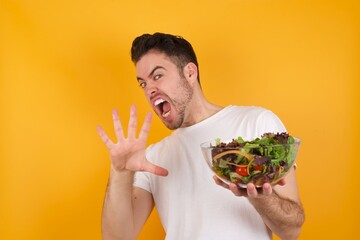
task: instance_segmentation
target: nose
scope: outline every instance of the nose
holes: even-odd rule
[[[148,81],[146,86],[145,88],[146,94],[150,97],[154,95],[158,90],[156,86],[152,81]]]

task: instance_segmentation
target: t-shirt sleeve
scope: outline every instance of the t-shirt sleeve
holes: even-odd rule
[[[141,172],[139,171],[135,173],[134,179],[133,186],[141,188],[151,193],[150,180],[150,178],[149,173],[145,172]]]
[[[267,111],[262,112],[258,118],[257,123],[257,127],[259,135],[259,136],[265,133],[269,132],[278,133],[285,132],[287,131],[286,128],[282,122],[276,114],[269,110],[265,110]]]
[[[151,193],[151,174],[152,173],[139,171],[135,173],[134,178],[133,186],[141,188]],[[153,149],[154,145],[150,145],[146,150],[146,156],[148,160],[151,159],[151,150]]]

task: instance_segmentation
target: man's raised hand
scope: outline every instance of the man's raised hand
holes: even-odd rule
[[[110,151],[111,163],[115,171],[129,170],[134,171],[146,171],[160,176],[164,176],[168,175],[168,171],[147,161],[145,154],[146,144],[151,123],[152,115],[150,111],[146,116],[138,137],[136,139],[137,123],[137,113],[135,105],[132,105],[130,109],[130,114],[127,138],[125,138],[124,133],[117,110],[113,110],[112,114],[113,118],[115,135],[116,135],[117,142],[115,143],[111,140],[102,128],[98,125],[97,130],[102,140]]]

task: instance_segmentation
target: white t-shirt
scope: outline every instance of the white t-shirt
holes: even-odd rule
[[[147,152],[147,159],[155,164],[168,169],[169,175],[165,177],[161,177],[145,172],[136,172],[134,186],[142,188],[152,193],[158,213],[166,233],[166,239],[193,240],[204,239],[208,240],[229,239],[259,240],[264,239],[271,239],[271,234],[258,213],[245,197],[234,196],[232,192],[217,185],[212,178],[214,174],[206,164],[201,151],[200,144],[204,142],[218,138],[225,140],[242,136],[244,140],[251,140],[267,132],[282,132],[287,131],[278,117],[270,111],[259,107],[228,106],[210,117],[192,126],[175,130],[172,134],[161,141],[148,147]]]

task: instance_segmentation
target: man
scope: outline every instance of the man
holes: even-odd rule
[[[145,149],[151,121],[151,113],[147,113],[138,137],[136,136],[137,124],[137,115],[135,106],[131,106],[126,138],[117,112],[113,111],[114,128],[117,142],[111,141],[102,128],[98,127],[99,134],[110,151],[111,161],[111,171],[103,209],[102,225],[103,239],[135,239],[146,221],[154,206],[156,206],[168,239],[271,239],[272,232],[283,239],[297,239],[304,220],[304,215],[298,192],[294,169],[278,185],[272,186],[266,182],[259,190],[250,182],[245,189],[240,189],[234,184],[227,185],[212,177],[213,173],[205,164],[200,148],[200,143],[217,138],[227,139],[239,136],[249,140],[268,132],[282,132],[287,131],[279,119],[271,111],[258,107],[220,106],[210,103],[203,94],[200,84],[197,59],[191,45],[183,38],[167,34],[156,33],[152,35],[145,34],[135,39],[132,46],[132,59],[136,66],[137,80],[153,110],[168,128],[174,130],[171,135]]]

